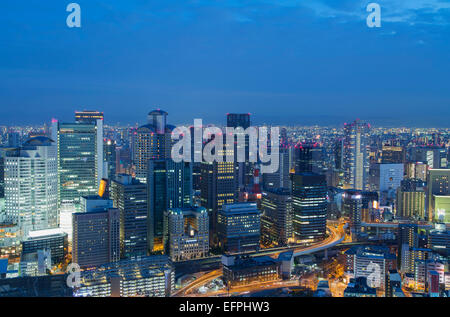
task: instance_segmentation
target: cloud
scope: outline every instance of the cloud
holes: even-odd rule
[[[366,0],[341,1],[325,0],[310,1],[292,0],[280,0],[278,5],[289,7],[295,6],[302,7],[312,11],[317,16],[323,18],[340,18],[350,21],[354,19],[361,20],[367,18],[367,13],[365,9],[369,3],[374,2],[380,4],[382,11],[382,22],[392,23],[425,24],[446,26],[450,24],[450,2],[447,0],[374,0],[370,1]],[[273,2],[268,0],[262,0],[268,2]]]

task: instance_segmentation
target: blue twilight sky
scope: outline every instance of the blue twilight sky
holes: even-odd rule
[[[72,121],[74,110],[91,109],[104,111],[106,123],[143,123],[147,112],[157,107],[168,111],[171,123],[190,123],[195,118],[203,118],[206,123],[224,123],[226,112],[251,112],[256,123],[297,124],[341,124],[346,120],[361,118],[382,125],[450,126],[450,0],[133,0],[0,0],[0,124],[42,123],[53,117]],[[382,27],[370,29],[366,24],[366,5],[375,1],[382,6]],[[72,1],[81,5],[82,27],[78,29],[66,27],[66,7]]]

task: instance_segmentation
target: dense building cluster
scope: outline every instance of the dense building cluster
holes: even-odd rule
[[[274,173],[261,173],[262,161],[251,162],[252,150],[250,136],[245,130],[251,127],[251,114],[226,114],[226,128],[243,128],[233,146],[217,150],[216,156],[225,158],[218,161],[173,161],[171,154],[175,126],[168,124],[169,113],[158,109],[150,112],[144,125],[123,127],[104,124],[104,113],[96,111],[76,111],[74,122],[60,122],[54,119],[42,127],[0,127],[0,296],[170,296],[177,292],[177,281],[187,275],[218,267],[222,269],[222,281],[227,289],[274,281],[300,279],[310,275],[323,280],[313,287],[319,294],[330,294],[325,282],[346,284],[342,293],[333,289],[331,293],[343,296],[448,296],[450,288],[449,258],[450,254],[450,129],[380,128],[359,120],[337,127],[280,127],[279,140],[267,140],[266,149],[278,143],[279,167]],[[81,271],[77,286],[67,282],[73,272],[66,269],[75,263]],[[202,148],[227,135],[214,134],[196,144]],[[305,255],[320,254],[309,267]],[[245,152],[245,162],[239,162],[236,158],[239,151]],[[278,257],[269,257],[263,252],[277,252]],[[42,289],[27,290],[32,282]],[[321,273],[310,268],[322,264]],[[192,140],[192,158],[196,154]],[[335,261],[329,262],[328,252]]]

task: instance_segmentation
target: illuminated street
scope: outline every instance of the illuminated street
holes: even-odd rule
[[[229,294],[237,295],[247,293],[276,288],[298,286],[299,282],[298,280],[278,281],[262,282],[244,286],[236,287],[228,291],[225,289],[217,291],[199,294],[198,290],[214,280],[221,277],[223,271],[219,270],[215,270],[205,273],[194,281],[175,292],[173,296],[183,297],[186,296],[194,296],[198,297],[209,296],[221,296]],[[329,236],[324,240],[306,247],[297,247],[293,248],[295,255],[303,255],[321,250],[329,246],[333,246],[344,237],[343,227],[344,223],[327,226]],[[274,251],[267,254],[274,258],[282,252],[290,249],[287,248],[282,251]]]

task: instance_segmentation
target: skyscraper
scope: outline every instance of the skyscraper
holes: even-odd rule
[[[312,172],[322,174],[323,170],[322,165],[323,161],[322,154],[322,148],[316,143],[306,142],[308,143],[304,143],[298,144],[294,147],[295,165],[295,173],[305,173]]]
[[[93,267],[120,260],[120,213],[118,209],[112,208],[112,201],[107,201],[97,196],[83,197],[84,211],[72,214],[73,220],[73,243],[72,254],[73,262],[78,264],[82,268]]]
[[[268,190],[264,191],[261,204],[261,209],[262,213],[261,218],[261,241],[267,245],[285,246],[292,237],[293,232],[292,227],[293,214],[292,203],[292,198],[290,194],[290,190],[286,188],[280,188],[278,189]]]
[[[433,146],[428,146],[424,147],[418,146],[410,148],[410,153],[409,157],[411,162],[422,162],[426,164],[433,169],[444,169],[448,167],[447,156],[447,149],[445,148]]]
[[[58,227],[58,217],[57,200],[58,196],[57,169],[57,151],[53,141],[46,137],[36,137],[30,139],[23,144],[22,148],[14,155],[5,157],[5,196],[6,216],[8,221],[18,224],[23,231],[24,238],[30,230],[40,230]]]
[[[169,159],[171,154],[171,133],[175,127],[167,124],[167,112],[158,109],[150,112],[148,115],[148,123],[138,128],[135,135],[133,149],[134,161],[136,168],[136,178],[142,182],[147,182],[148,165],[150,160]]]
[[[110,196],[113,202],[113,207],[118,209],[120,213],[120,224],[121,258],[134,258],[147,255],[148,222],[149,222],[148,212],[147,185],[138,181],[129,175],[119,174],[116,180],[113,180],[110,187]]]
[[[104,176],[104,178],[106,178],[110,180],[113,180],[116,176],[116,170],[117,170],[116,166],[117,162],[116,155],[116,145],[114,141],[110,139],[105,139],[104,142],[104,161],[106,165]]]
[[[192,205],[192,165],[187,162],[176,163],[171,159],[149,160],[147,182],[149,204],[148,207],[149,222],[148,235],[148,247],[150,252],[162,251],[167,247],[168,237],[168,228],[167,217],[169,209],[178,208],[184,208]]]
[[[406,173],[405,171],[406,178],[414,179],[418,179],[424,181],[428,180],[427,179],[427,172],[428,168],[427,164],[420,162],[411,162],[413,163],[408,163],[405,165]]]
[[[290,171],[289,148],[280,148],[279,153],[280,158],[279,159],[279,168],[277,172],[271,173],[265,173],[262,175],[263,183],[263,188],[268,190],[280,188],[291,188]]]
[[[426,185],[424,181],[417,179],[406,179],[401,182],[401,186],[397,189],[396,202],[396,213],[397,217],[405,218],[418,219],[425,220],[425,187]]]
[[[209,218],[206,209],[202,207],[190,207],[188,208],[181,208],[171,209],[168,214],[169,240],[169,250],[170,256],[173,261],[177,261],[188,260],[205,257],[209,254]]]
[[[58,147],[58,165],[59,187],[58,191],[59,197],[58,204],[61,209],[65,205],[72,205],[79,211],[80,196],[92,195],[96,193],[100,181],[103,177],[103,120],[97,120],[95,124],[91,123],[58,123],[57,143]]]
[[[435,204],[435,196],[445,196],[450,195],[450,169],[429,169],[427,176],[427,213],[428,221],[431,221],[436,218],[437,211],[434,210]]]
[[[69,242],[72,238],[72,213],[80,210],[80,197],[84,196],[95,195],[98,187],[103,176],[104,163],[103,158],[103,120],[98,120],[94,123],[59,123],[55,120],[52,121],[52,135],[56,135],[58,152],[58,209],[60,213],[60,226],[69,236]]]
[[[368,180],[370,163],[369,160],[369,139],[368,135],[369,129],[369,125],[361,121],[357,120],[350,124],[345,124],[344,129],[345,136],[344,139],[344,157],[343,161],[344,167],[344,184],[347,189],[368,190]]]
[[[257,208],[256,203],[234,203],[236,204],[223,205],[218,214],[218,222],[217,229],[219,240],[219,245],[226,252],[234,253],[239,252],[254,251],[259,250],[260,242],[260,221],[261,213]]]
[[[217,214],[223,205],[237,203],[237,184],[235,166],[233,162],[202,162],[201,169],[201,206],[205,207],[208,213],[210,221],[210,245],[217,245]]]
[[[308,240],[315,240],[324,238],[326,233],[327,207],[327,186],[325,176],[311,173],[292,174],[293,218],[293,228],[295,239],[303,241]]]
[[[381,163],[386,164],[401,164],[405,163],[406,159],[406,153],[403,147],[399,146],[393,146],[383,145],[382,150],[382,159]]]
[[[237,175],[237,184],[238,188],[245,188],[251,184],[252,175],[253,163],[249,161],[249,150],[250,152],[249,143],[249,137],[245,135],[245,146],[244,144],[245,152],[245,162],[237,162],[237,154],[240,146],[243,145],[236,143],[234,150],[234,164],[236,169]],[[227,116],[227,127],[232,128],[236,128],[240,127],[244,130],[250,127],[251,123],[249,113],[233,114],[228,113]],[[235,134],[238,135],[238,133]]]
[[[362,211],[363,203],[362,198],[362,194],[360,191],[352,190],[347,190],[343,195],[342,205],[343,213],[350,218],[350,227],[353,239],[357,239],[361,232]]]
[[[410,253],[408,253],[410,248],[418,248],[419,244],[419,237],[418,226],[415,224],[399,224],[398,229],[397,239],[398,251],[398,258],[397,256],[399,266],[403,269],[410,265],[408,257],[404,257]]]

